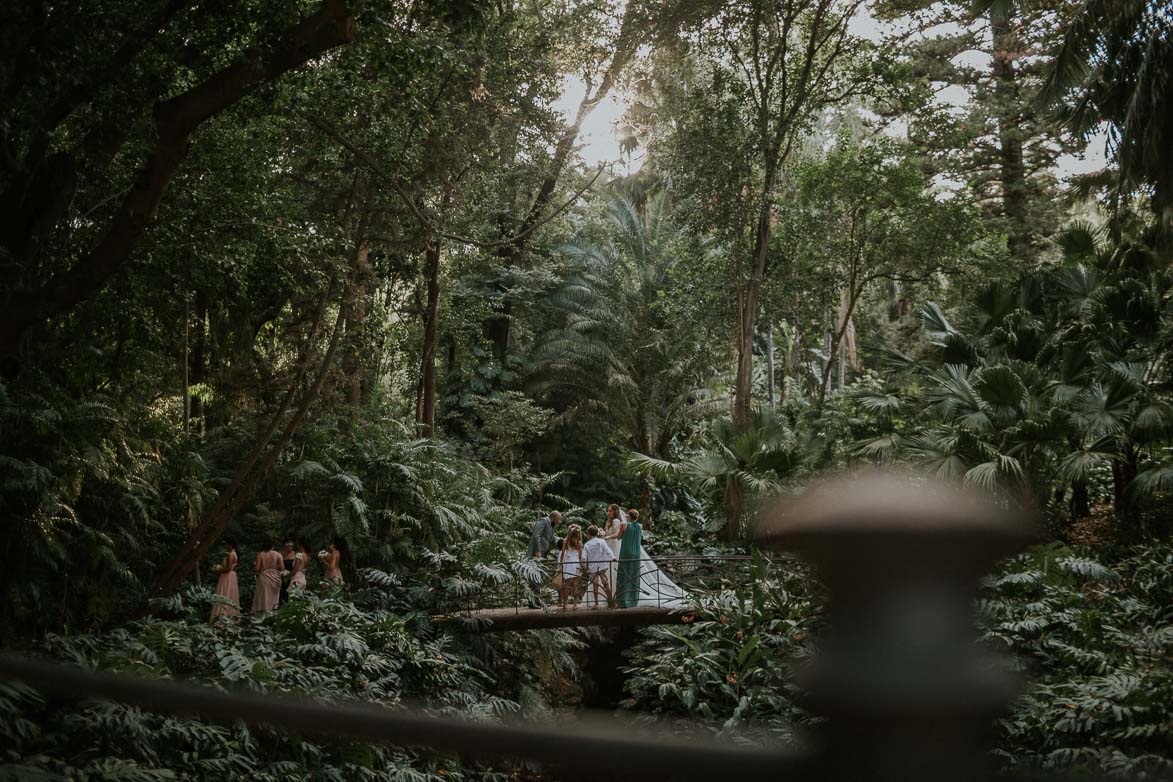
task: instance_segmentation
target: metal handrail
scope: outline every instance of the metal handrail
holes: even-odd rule
[[[761,563],[769,569],[779,568],[783,562],[792,567],[801,567],[801,560],[792,555],[711,555],[695,554],[661,556],[637,559],[614,560],[611,571],[616,577],[610,585],[613,593],[618,594],[620,585],[618,576],[620,563],[637,563],[639,567],[639,582],[636,592],[655,595],[655,603],[641,602],[639,606],[680,609],[693,607],[707,597],[724,590],[732,576],[743,575],[746,566]],[[444,610],[446,614],[470,615],[480,611],[511,609],[518,613],[529,610],[540,610],[558,604],[557,591],[550,582],[561,566],[557,560],[538,559],[533,562],[546,574],[539,580],[532,580],[523,574],[513,573],[508,581],[503,583],[482,582],[479,592],[466,596]],[[673,585],[682,590],[690,605],[680,605],[681,598],[664,582],[651,579],[646,564],[656,565],[655,574],[667,577]],[[588,576],[580,575],[577,587],[580,600],[593,593]],[[710,574],[699,574],[697,568],[715,568],[729,565],[737,566],[742,572],[737,573],[717,572]],[[534,607],[534,595],[542,605]],[[719,578],[722,583],[709,583]]]

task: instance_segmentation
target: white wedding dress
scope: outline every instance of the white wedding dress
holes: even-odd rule
[[[690,605],[687,594],[661,570],[651,558],[646,549],[641,544],[639,556],[641,564],[638,601],[637,606],[644,607],[683,608]],[[609,571],[610,582],[613,592],[617,584],[617,563],[612,561]],[[618,559],[622,541],[616,539],[607,539],[607,543]],[[584,606],[595,607],[593,589],[585,595]],[[610,535],[616,530],[617,523],[609,523],[603,530],[603,535]],[[622,521],[627,522],[626,513],[620,510]],[[600,593],[600,608],[603,599]]]

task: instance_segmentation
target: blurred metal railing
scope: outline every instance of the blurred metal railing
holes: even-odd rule
[[[818,485],[801,500],[768,513],[759,531],[762,541],[783,547],[811,561],[829,592],[828,629],[810,666],[799,675],[815,709],[825,718],[807,753],[790,754],[661,736],[643,736],[626,727],[579,720],[572,729],[466,722],[368,705],[319,703],[306,699],[228,692],[132,676],[96,672],[15,657],[0,657],[0,675],[18,679],[55,696],[112,698],[158,712],[272,725],[303,733],[427,747],[471,758],[525,758],[551,764],[551,778],[660,779],[762,778],[846,782],[968,782],[995,777],[986,748],[992,718],[1008,705],[1013,681],[977,648],[972,605],[980,575],[1032,538],[1030,525],[991,499],[921,479],[876,475]]]

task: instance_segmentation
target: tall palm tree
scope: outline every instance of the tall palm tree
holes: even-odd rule
[[[681,228],[671,220],[668,197],[662,192],[647,198],[640,210],[624,197],[614,197],[607,205],[605,239],[576,241],[560,249],[569,266],[566,278],[545,303],[557,324],[540,337],[535,353],[535,371],[530,384],[534,390],[562,396],[569,416],[588,411],[608,417],[631,449],[647,455],[664,456],[671,441],[695,413],[698,388],[709,375],[713,362],[709,343],[696,319],[689,319],[669,291],[673,271],[694,251]]]

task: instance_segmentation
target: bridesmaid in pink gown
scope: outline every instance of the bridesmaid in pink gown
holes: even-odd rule
[[[236,567],[238,560],[235,541],[228,538],[224,540],[225,552],[224,561],[213,567],[219,575],[215,591],[216,595],[232,602],[232,606],[219,604],[213,605],[211,611],[210,622],[214,623],[220,616],[239,616],[239,588],[236,571]]]
[[[329,549],[323,552],[319,552],[319,559],[325,568],[325,572],[322,582],[322,588],[327,588],[331,586],[339,586],[343,584],[343,578],[341,570],[341,563],[344,555],[349,553],[345,539],[341,537],[335,537]]]
[[[283,561],[280,553],[274,550],[274,543],[269,543],[264,551],[257,554],[254,565],[254,570],[256,574],[256,585],[252,607],[252,611],[257,612],[272,611],[277,605],[279,598],[282,581]]]

